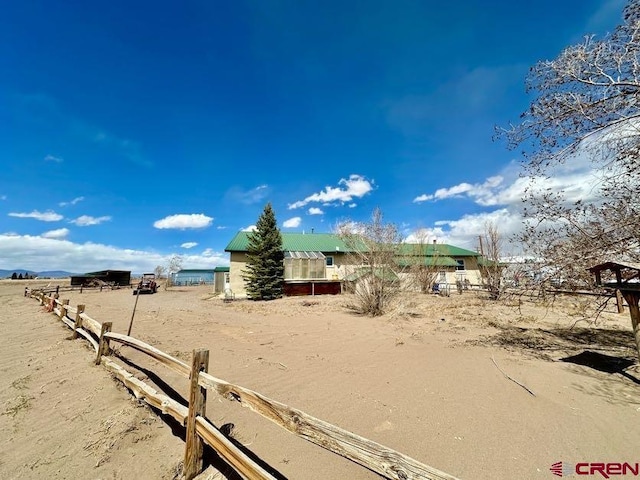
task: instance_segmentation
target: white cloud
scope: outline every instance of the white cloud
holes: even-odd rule
[[[338,182],[339,186],[335,187],[326,186],[324,190],[318,193],[313,194],[300,201],[295,202],[287,207],[290,209],[294,209],[302,207],[311,202],[321,202],[327,204],[351,202],[354,198],[361,198],[373,190],[373,182],[360,175],[353,174],[347,179],[342,179]]]
[[[40,212],[35,210],[29,213],[9,213],[8,215],[13,217],[22,218],[33,218],[42,221],[51,222],[63,220],[63,216],[53,211],[49,210],[45,212]]]
[[[241,231],[246,232],[252,232],[256,230],[257,229],[256,225],[251,225],[242,229]]]
[[[67,228],[62,228],[58,229],[52,230],[46,232],[41,235],[44,238],[49,238],[58,239],[66,237],[70,232]]]
[[[41,236],[6,234],[0,234],[0,268],[8,269],[23,268],[34,271],[53,270],[63,270],[78,273],[110,269],[130,270],[135,273],[151,271],[158,265],[167,265],[174,252],[168,253],[161,253],[129,249],[125,249],[107,245],[88,242],[81,244],[62,239],[45,238]],[[207,255],[181,255],[184,268],[211,268],[229,264],[228,253],[207,251]]]
[[[60,206],[62,207],[70,205],[74,205],[84,200],[86,198],[81,196],[79,197],[77,197],[72,200],[68,202],[60,202],[59,205]]]
[[[283,222],[283,227],[286,228],[296,228],[300,225],[302,220],[301,217],[293,217]]]
[[[44,161],[50,162],[61,163],[63,162],[63,159],[59,157],[54,156],[49,154],[44,157]]]
[[[325,213],[320,208],[314,207],[312,207],[308,209],[308,214],[311,215],[322,215]]]
[[[111,221],[111,217],[109,216],[94,217],[86,215],[83,215],[69,222],[82,227],[87,226],[98,225],[107,221]]]
[[[467,196],[476,200],[476,202],[482,205],[495,205],[495,191],[502,183],[504,178],[500,175],[487,178],[485,182],[481,184],[471,184],[464,182],[449,188],[441,188],[432,194],[424,194],[417,197],[412,202],[419,203],[426,201],[432,200],[436,201],[454,197],[459,197]]]
[[[168,216],[153,223],[153,227],[160,229],[178,229],[182,230],[189,229],[195,229],[209,227],[212,223],[214,219],[203,214],[177,214]]]
[[[186,242],[182,244],[181,243],[181,247],[187,249],[189,249],[194,247],[198,245],[198,243],[196,242]]]
[[[507,240],[515,234],[521,231],[523,219],[520,213],[509,208],[503,208],[494,211],[465,215],[455,220],[443,220],[435,222],[433,228],[421,228],[411,232],[407,236],[405,241],[409,243],[430,243],[435,240],[439,243],[446,243],[476,251],[479,246],[479,236],[486,234],[486,227],[490,223],[496,226],[499,234],[504,241],[503,246],[505,253],[514,249]]]

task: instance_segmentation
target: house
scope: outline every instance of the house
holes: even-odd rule
[[[344,281],[353,279],[362,266],[354,252],[339,235],[322,233],[281,233],[284,256],[284,295],[309,295],[341,293]],[[400,266],[398,276],[405,279],[409,277],[412,266],[421,265],[433,272],[437,283],[456,285],[457,280],[468,286],[478,286],[482,284],[481,269],[487,261],[479,253],[449,245],[448,244],[403,244],[399,245],[397,262]],[[243,272],[246,266],[250,232],[238,232],[224,250],[230,253],[229,287],[237,297],[245,297],[246,293]]]

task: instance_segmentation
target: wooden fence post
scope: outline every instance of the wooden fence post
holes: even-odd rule
[[[104,322],[101,327],[101,332],[100,336],[98,349],[95,364],[99,365],[101,361],[101,357],[104,355],[109,355],[110,351],[109,343],[109,339],[104,337],[104,334],[111,331],[112,326],[112,322]]]
[[[619,289],[617,289],[615,293],[616,293],[616,298],[618,313],[624,313],[624,305],[623,296]]]
[[[193,351],[190,379],[189,412],[188,410],[185,453],[183,472],[185,480],[190,480],[202,472],[203,460],[203,442],[197,433],[196,428],[196,416],[205,416],[206,408],[206,389],[198,385],[199,372],[208,372],[209,354],[208,350],[201,349]]]
[[[63,320],[62,319],[66,316],[67,311],[67,307],[69,303],[69,299],[64,299],[63,301],[62,299],[62,303],[60,306],[60,314],[59,319]]]
[[[74,339],[78,337],[78,335],[77,330],[82,327],[82,319],[80,315],[84,312],[85,308],[85,305],[77,305],[77,311],[75,319],[74,329],[73,336]]]

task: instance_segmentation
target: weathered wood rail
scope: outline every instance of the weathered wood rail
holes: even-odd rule
[[[96,353],[96,364],[100,364],[109,371],[119,380],[139,399],[165,414],[169,415],[186,428],[186,435],[183,479],[190,480],[201,472],[203,461],[203,444],[208,445],[244,479],[275,480],[274,476],[240,449],[206,418],[206,394],[210,391],[227,400],[237,402],[268,419],[294,435],[348,459],[388,479],[395,480],[457,480],[455,477],[420,462],[401,453],[288,406],[249,389],[217,378],[207,372],[209,355],[207,350],[193,350],[191,366],[184,362],[136,338],[111,331],[111,322],[100,323],[85,312],[85,305],[69,306],[69,300],[61,300],[52,292],[35,291],[30,294],[74,331],[73,338],[80,336],[89,341]],[[190,381],[188,408],[137,378],[130,372],[110,358],[110,342],[116,342],[133,348],[151,357],[169,369],[179,374]]]

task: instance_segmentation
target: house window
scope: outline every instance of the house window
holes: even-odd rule
[[[285,253],[284,264],[285,270],[284,274],[285,280],[299,280],[322,279],[326,278],[325,270],[326,258],[321,252],[303,252],[287,251]]]
[[[442,271],[440,272],[439,273],[439,282],[444,283],[446,283],[446,272]]]
[[[326,266],[328,266],[330,267],[334,265],[334,257],[332,256],[326,256]]]
[[[456,264],[457,262],[456,269],[457,271],[464,270],[465,270],[465,264],[463,259],[456,259]]]

